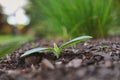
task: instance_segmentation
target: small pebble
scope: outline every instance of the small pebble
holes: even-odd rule
[[[72,67],[77,68],[81,65],[82,61],[82,59],[73,59],[73,60],[69,62],[66,66],[67,67]]]
[[[62,66],[62,61],[59,61],[55,63],[56,67],[59,68]]]
[[[53,64],[48,60],[47,59],[43,59],[41,63],[42,67],[44,67],[54,70],[55,68]]]
[[[112,62],[110,61],[105,61],[105,67],[112,67]]]

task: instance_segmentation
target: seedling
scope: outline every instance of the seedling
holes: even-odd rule
[[[38,48],[36,48],[26,51],[23,55],[22,53],[21,58],[27,56],[36,52],[47,51],[45,50],[53,51],[56,57],[59,58],[60,57],[60,53],[63,49],[64,48],[69,45],[75,44],[79,42],[87,40],[93,37],[89,36],[81,36],[76,38],[75,38],[63,44],[59,47],[55,44],[57,43],[54,43],[54,47],[46,48],[40,48],[42,47]]]
[[[110,47],[106,45],[101,45],[100,47],[99,45],[100,50],[105,50],[103,49]]]

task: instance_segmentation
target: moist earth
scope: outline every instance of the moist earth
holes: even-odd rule
[[[38,52],[30,55],[23,58],[20,58],[20,54],[21,56],[25,51],[38,47],[52,47],[55,42],[60,46],[61,44],[65,42],[65,41],[50,40],[40,39],[36,39],[32,41],[27,42],[22,45],[17,49],[13,52],[0,59],[0,80],[120,80],[120,36],[115,36],[113,37],[103,38],[97,39],[93,39],[78,43],[77,45],[76,43],[76,47],[73,47],[69,46],[62,50],[60,58],[56,58],[54,55],[54,53],[49,51],[43,52]]]

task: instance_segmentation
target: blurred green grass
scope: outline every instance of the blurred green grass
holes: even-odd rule
[[[24,41],[31,39],[31,37],[30,36],[22,35],[17,36],[9,35],[0,35],[0,44],[8,42],[17,41],[17,40]]]
[[[31,37],[30,36],[22,35],[18,36],[8,35],[0,35],[0,57],[2,57],[9,53],[10,53],[16,49],[22,45],[20,44],[22,44],[31,39]]]
[[[115,16],[117,16],[116,13],[116,7],[114,3],[114,0],[39,0],[30,0],[32,4],[32,8],[31,12],[37,10],[36,13],[30,13],[33,15],[37,15],[36,17],[34,16],[31,18],[35,21],[33,22],[40,22],[41,24],[43,23],[42,27],[44,27],[48,36],[50,32],[50,35],[58,36],[62,36],[63,38],[75,37],[82,35],[89,35],[95,37],[102,37],[107,36],[110,28],[117,25],[115,25],[116,19],[114,21]],[[38,31],[38,28],[36,32],[40,32],[43,31],[39,29]],[[40,27],[42,26],[37,26]],[[119,20],[118,18],[117,20]],[[42,18],[39,18],[40,17]]]

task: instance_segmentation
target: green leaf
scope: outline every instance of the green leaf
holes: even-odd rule
[[[70,41],[65,43],[60,46],[60,50],[61,50],[65,47],[69,45],[77,43],[83,41],[87,40],[93,37],[89,36],[81,36],[76,38],[75,38],[71,40]]]
[[[54,48],[54,53],[57,58],[59,58],[60,53],[60,49],[59,48],[56,44],[57,43],[54,43],[54,47],[53,50]]]
[[[58,52],[59,48],[58,47],[54,42],[54,51],[57,52]]]
[[[34,53],[37,52],[44,51],[45,50],[49,50],[53,51],[53,48],[36,48],[29,50],[25,52],[25,53],[20,56],[20,57],[24,57]]]

